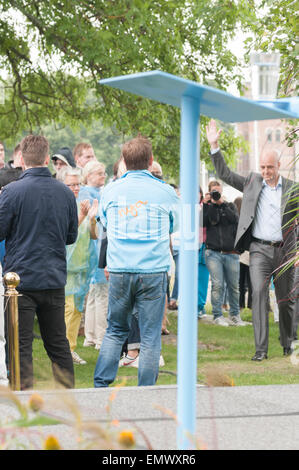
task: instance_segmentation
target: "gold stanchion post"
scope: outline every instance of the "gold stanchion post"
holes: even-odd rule
[[[19,329],[18,310],[18,296],[20,295],[16,289],[20,281],[18,274],[11,272],[4,275],[4,284],[6,288],[4,296],[7,297],[7,317],[8,344],[9,364],[9,380],[11,389],[16,391],[20,390],[20,371],[19,348],[19,334],[18,327]]]

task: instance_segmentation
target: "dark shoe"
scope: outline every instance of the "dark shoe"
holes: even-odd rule
[[[174,301],[170,301],[168,305],[168,310],[172,310],[173,311],[178,310],[178,306],[176,302]]]
[[[264,352],[256,352],[254,356],[253,356],[251,360],[254,361],[261,361],[265,359],[267,359],[267,354]]]
[[[293,350],[293,348],[291,347],[284,347],[283,350],[283,354],[284,356],[288,356],[292,354]]]

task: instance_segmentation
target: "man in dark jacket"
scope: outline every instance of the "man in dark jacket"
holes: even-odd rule
[[[9,160],[7,164],[2,168],[0,170],[0,189],[7,184],[18,179],[22,172],[23,171],[22,166],[21,159],[20,144],[18,144],[15,148],[13,153],[12,160]]]
[[[21,151],[25,169],[18,181],[10,183],[2,189],[0,197],[0,240],[6,239],[6,250],[3,273],[15,272],[20,276],[19,293],[19,337],[21,380],[21,390],[32,388],[33,382],[32,348],[34,316],[37,315],[44,346],[51,361],[55,380],[65,386],[70,387],[74,385],[73,363],[67,338],[64,317],[64,288],[66,281],[66,254],[65,245],[74,243],[77,236],[78,222],[76,200],[69,188],[53,178],[47,167],[49,160],[49,143],[44,137],[31,135],[24,138],[21,143]]]
[[[234,244],[236,232],[238,224],[238,213],[235,204],[225,202],[222,196],[222,185],[217,181],[211,181],[209,184],[209,192],[205,197],[203,201],[203,225],[206,229],[206,264],[211,277],[211,295],[212,311],[214,318],[214,323],[221,326],[227,326],[231,325],[240,326],[244,326],[246,323],[242,321],[239,312],[239,255],[234,249]],[[230,310],[229,318],[225,318],[222,313],[222,307],[224,296],[224,290],[225,284],[227,285]]]

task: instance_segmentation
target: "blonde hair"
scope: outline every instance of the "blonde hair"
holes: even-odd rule
[[[156,161],[153,161],[150,172],[155,173],[161,176],[162,176],[163,172],[162,171],[161,165]]]
[[[100,169],[104,171],[105,171],[105,165],[99,161],[93,160],[87,163],[83,169],[82,174],[82,180],[83,184],[87,184],[88,175]]]

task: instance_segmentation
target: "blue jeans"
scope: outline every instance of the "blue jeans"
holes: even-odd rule
[[[211,294],[212,312],[215,319],[222,315],[222,307],[224,295],[224,281],[226,282],[228,293],[228,299],[230,307],[230,316],[239,315],[239,272],[240,266],[239,259],[239,255],[235,254],[225,254],[212,250],[206,249],[206,264],[211,277]]]
[[[122,348],[125,341],[130,333],[132,314],[134,307],[138,312],[139,324],[141,340],[139,357],[138,378],[138,385],[143,386],[154,385],[158,377],[161,348],[161,329],[166,296],[167,282],[167,272],[147,274],[135,273],[110,273],[109,284],[108,326],[104,337],[94,373],[94,387],[106,387],[115,380]]]

